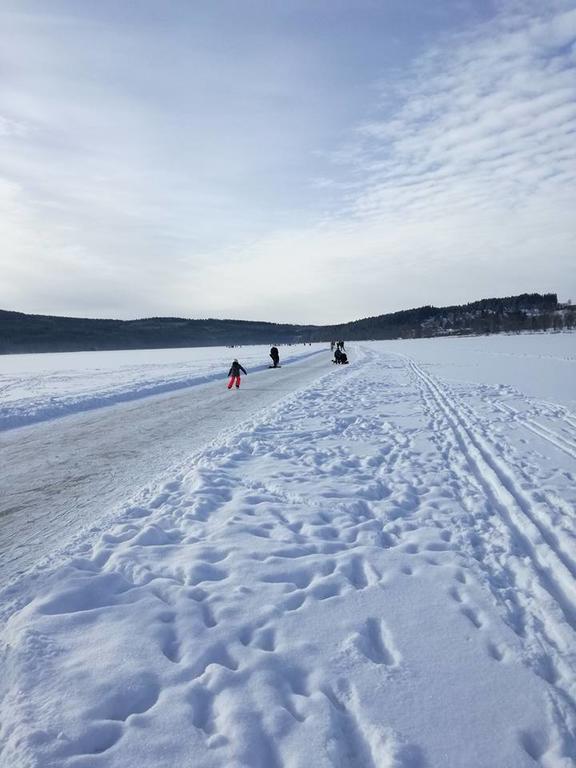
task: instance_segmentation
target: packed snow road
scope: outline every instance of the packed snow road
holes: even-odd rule
[[[330,351],[324,348],[306,359],[283,365],[282,369],[251,373],[243,379],[240,391],[226,391],[226,376],[214,382],[69,416],[59,419],[0,433],[0,464],[2,471],[0,490],[0,585],[26,570],[42,558],[52,556],[68,540],[90,526],[99,526],[104,515],[112,513],[135,493],[173,465],[183,461],[215,438],[286,395],[318,378],[330,365]]]
[[[576,752],[576,432],[573,337],[463,340],[364,344],[351,348],[351,366],[330,366],[320,357],[301,366],[311,377],[198,452],[192,461],[181,462],[103,525],[100,534],[78,541],[62,564],[33,571],[0,593],[0,768],[157,768],[162,765],[218,768],[574,768]],[[226,393],[217,402],[236,404],[245,393]],[[529,393],[521,384],[530,369]]]

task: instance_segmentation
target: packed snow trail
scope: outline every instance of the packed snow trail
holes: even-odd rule
[[[330,368],[326,375],[241,425],[165,476],[163,486],[137,504],[128,504],[96,541],[87,540],[65,564],[20,580],[5,590],[0,670],[0,768],[150,768],[191,765],[197,768],[471,768],[573,768],[576,751],[576,635],[574,619],[575,463],[565,447],[575,441],[574,417],[564,406],[538,401],[510,387],[444,379],[416,358],[384,351],[379,345],[360,345],[351,352],[351,366]]]
[[[266,349],[261,344],[237,348],[218,347],[131,350],[11,355],[0,355],[0,432],[7,430],[121,403],[138,401],[153,395],[170,393],[219,380],[235,355],[240,355],[245,367],[252,373],[268,368]],[[285,365],[304,360],[324,349],[325,345],[282,346],[282,358]]]
[[[301,361],[284,366],[281,379],[271,376],[267,370],[243,378],[241,392],[226,391],[226,369],[218,381],[67,417],[57,420],[0,433],[0,463],[2,467],[0,490],[0,585],[28,569],[41,558],[52,556],[65,542],[88,526],[98,526],[102,515],[111,512],[149,482],[225,431],[236,426],[255,412],[314,380],[330,367],[330,352],[323,350]]]

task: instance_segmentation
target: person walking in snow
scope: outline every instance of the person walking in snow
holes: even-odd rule
[[[227,387],[229,389],[231,389],[234,383],[237,389],[240,387],[241,380],[240,371],[247,375],[247,371],[243,367],[238,361],[237,359],[234,359],[228,373],[229,381]]]
[[[279,361],[279,352],[277,347],[273,345],[270,351],[270,356],[272,360],[274,368],[278,367]]]

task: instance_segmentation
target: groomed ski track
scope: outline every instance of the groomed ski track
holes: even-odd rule
[[[413,361],[406,360],[407,364],[420,389],[435,430],[441,449],[448,458],[465,507],[469,508],[472,495],[484,494],[490,514],[479,516],[480,527],[473,522],[467,537],[469,551],[483,568],[486,584],[497,601],[509,616],[511,625],[518,635],[527,639],[526,652],[535,671],[557,687],[567,705],[566,715],[573,724],[576,711],[576,574],[575,523],[573,510],[561,508],[524,473],[520,477],[509,457],[510,449],[503,441],[502,435],[480,418],[454,391],[427,373]],[[531,429],[562,451],[567,440],[546,427],[533,428],[529,420],[519,422]],[[503,410],[518,421],[518,411],[505,405]],[[483,624],[479,617],[471,615],[471,621],[479,627]],[[558,526],[558,517],[564,518],[564,526]],[[489,551],[486,547],[487,541],[493,544]],[[532,593],[526,594],[526,584]]]

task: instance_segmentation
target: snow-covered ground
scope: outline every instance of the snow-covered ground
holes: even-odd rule
[[[263,370],[270,364],[269,347],[258,345],[233,348],[220,347],[89,352],[10,355],[0,356],[0,430],[16,427],[78,412],[86,411],[121,402],[129,402],[156,394],[170,392],[219,379],[228,371],[231,362],[236,356],[249,371]],[[281,363],[285,364],[306,357],[325,345],[307,345],[279,346]]]
[[[62,564],[34,571],[4,589],[0,687],[0,765],[4,768],[119,768],[171,766],[269,768],[497,768],[574,766],[576,753],[576,530],[576,440],[574,335],[370,343],[351,346],[349,367],[319,366],[319,355],[301,363],[300,385],[294,380],[280,401],[259,410],[148,487],[95,536],[76,543]],[[249,377],[239,399],[259,382]],[[314,380],[304,380],[307,367],[315,367]]]
[[[281,369],[259,371],[245,363],[249,376],[243,376],[241,392],[226,390],[228,366],[223,367],[217,380],[98,408],[94,407],[67,416],[0,432],[0,463],[2,470],[0,489],[0,586],[42,560],[57,562],[71,539],[97,534],[104,518],[116,515],[120,507],[142,489],[144,495],[154,493],[155,477],[161,483],[163,474],[182,462],[187,466],[207,443],[239,425],[253,414],[313,381],[331,367],[329,350],[324,346],[301,359],[285,363]],[[131,377],[124,387],[126,392],[138,382],[131,370]],[[149,377],[147,366],[141,366],[140,381]],[[47,386],[40,390],[39,400],[45,403]],[[34,402],[34,391],[22,398]],[[73,401],[79,406],[90,401],[86,399]],[[63,372],[53,378],[64,380]]]
[[[429,370],[443,377],[479,383],[508,386],[530,396],[543,400],[550,399],[553,403],[562,404],[576,411],[576,386],[575,375],[576,353],[576,333],[553,333],[441,338],[403,341],[378,342],[378,348],[387,351],[402,351],[427,365]]]

